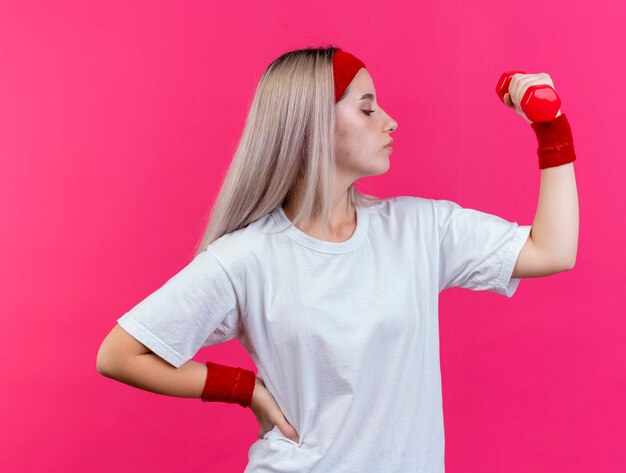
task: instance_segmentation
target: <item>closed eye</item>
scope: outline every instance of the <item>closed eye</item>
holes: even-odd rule
[[[376,111],[374,110],[363,110],[364,113],[369,116],[370,115]]]

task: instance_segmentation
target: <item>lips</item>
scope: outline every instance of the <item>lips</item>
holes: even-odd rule
[[[393,139],[389,141],[385,146],[385,147],[390,146],[391,146],[392,142],[393,144]]]

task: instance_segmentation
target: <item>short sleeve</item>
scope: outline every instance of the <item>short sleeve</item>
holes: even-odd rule
[[[494,215],[461,206],[449,200],[433,200],[439,240],[439,291],[454,287],[460,287],[478,291],[486,290],[510,297],[514,294],[520,282],[520,278],[511,278],[513,270],[520,252],[529,237],[531,226],[522,226]]]
[[[236,293],[227,273],[209,248],[194,256],[193,260],[158,289],[117,320],[121,327],[159,356],[177,368],[192,358],[200,348],[225,342],[237,337],[241,329]]]

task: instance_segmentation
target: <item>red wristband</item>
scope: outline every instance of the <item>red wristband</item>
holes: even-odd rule
[[[573,139],[571,129],[566,116],[562,114],[549,122],[539,123],[531,123],[531,127],[535,132],[538,142],[538,148],[537,150],[540,169],[557,166],[575,161],[576,158],[574,150]]]
[[[207,362],[207,376],[201,400],[205,402],[220,402],[235,403],[239,404],[243,407],[249,407],[251,402],[254,389],[256,376],[253,371]]]

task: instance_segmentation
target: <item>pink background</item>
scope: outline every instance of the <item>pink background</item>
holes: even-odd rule
[[[531,126],[497,99],[494,89],[501,72],[513,69],[550,73],[572,127],[578,159],[575,164],[580,204],[580,246],[574,271],[522,281],[514,298],[456,288],[442,293],[440,315],[447,472],[626,472],[625,298],[620,280],[626,252],[624,133],[626,8],[621,0],[588,2],[552,1],[392,2],[369,1],[338,3],[324,0],[303,6],[287,1],[257,2],[0,2],[0,289],[2,297],[0,432],[0,469],[4,472],[199,471],[242,472],[259,427],[251,411],[240,406],[155,395],[105,378],[96,371],[96,350],[117,319],[186,265],[242,130],[254,89],[270,60],[291,49],[334,44],[362,57],[372,75],[382,105],[399,123],[388,174],[362,180],[364,190],[383,196],[408,195],[447,199],[524,224],[532,224],[541,180]],[[236,341],[200,350],[195,358],[256,369],[247,353]]]

